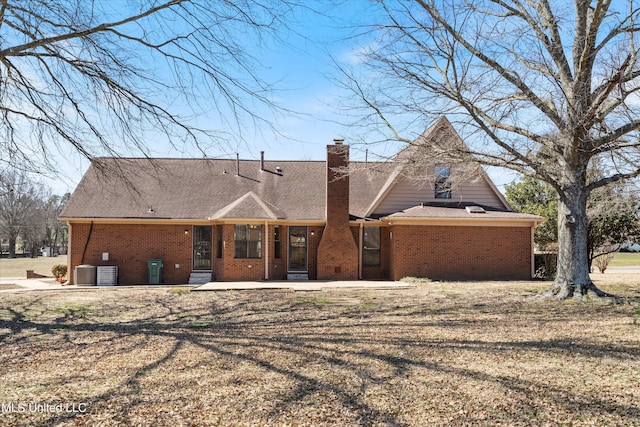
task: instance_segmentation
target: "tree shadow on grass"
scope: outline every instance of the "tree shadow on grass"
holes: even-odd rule
[[[469,322],[452,322],[449,310],[420,315],[410,312],[400,315],[397,306],[363,310],[351,308],[348,312],[331,305],[304,307],[287,300],[269,302],[263,295],[224,301],[211,301],[198,305],[183,304],[190,295],[172,298],[167,296],[128,302],[123,312],[110,315],[103,310],[89,311],[78,317],[59,312],[54,315],[42,309],[43,299],[31,299],[4,309],[7,314],[0,319],[0,329],[9,329],[12,333],[2,337],[3,344],[16,350],[29,345],[30,351],[79,350],[99,344],[113,344],[114,352],[134,360],[128,372],[121,373],[116,386],[104,392],[85,396],[90,405],[88,413],[40,414],[43,425],[82,422],[115,403],[113,423],[125,423],[150,401],[144,396],[147,391],[141,381],[148,373],[167,369],[167,381],[173,381],[171,374],[179,354],[190,351],[195,359],[206,357],[227,361],[232,373],[241,364],[252,366],[260,373],[282,379],[288,390],[274,387],[270,409],[263,414],[255,414],[257,422],[283,422],[283,417],[311,403],[312,397],[322,394],[334,396],[333,406],[347,412],[350,424],[404,426],[402,410],[372,404],[366,397],[367,391],[382,386],[391,393],[402,394],[397,382],[417,380],[416,375],[448,376],[500,388],[517,396],[518,406],[503,416],[513,423],[529,423],[531,413],[541,409],[533,401],[549,402],[567,412],[587,411],[597,417],[618,414],[634,424],[640,422],[640,409],[635,405],[620,404],[602,397],[579,394],[566,387],[520,377],[516,374],[487,372],[463,366],[452,360],[448,362],[433,356],[454,351],[463,353],[463,360],[472,360],[475,355],[508,355],[518,351],[541,355],[611,359],[624,363],[638,361],[639,343],[601,343],[569,338],[513,341],[492,341],[480,339],[426,338],[400,332],[402,328],[435,328],[457,331],[469,326]],[[147,363],[136,358],[140,351],[147,349],[152,339],[162,341],[167,348]],[[491,328],[505,319],[481,319],[473,323],[474,328]],[[83,375],[76,373],[68,379],[57,377],[58,383],[43,384],[47,387],[83,380]],[[37,344],[42,337],[48,339],[47,344]],[[85,343],[87,334],[93,339],[90,343]],[[231,419],[227,422],[234,425],[240,421]],[[333,373],[325,377],[320,371]]]

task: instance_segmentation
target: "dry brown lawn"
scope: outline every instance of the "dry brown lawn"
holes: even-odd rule
[[[313,292],[262,291],[186,292],[181,289],[102,289],[0,295],[0,382],[1,425],[140,425],[144,426],[219,425],[389,425],[393,426],[458,425],[526,425],[619,426],[640,425],[640,306],[589,301],[583,303],[544,301],[534,296],[549,285],[545,282],[467,282],[459,283],[430,283],[411,290],[360,290]],[[632,274],[593,275],[602,288],[640,301],[640,279]]]

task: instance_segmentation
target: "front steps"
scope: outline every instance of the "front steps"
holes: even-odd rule
[[[197,271],[199,272],[194,272],[192,271],[190,275],[190,276],[188,284],[204,284],[208,283],[212,281],[212,272],[208,271],[203,272]]]
[[[212,271],[191,271],[188,284],[200,285],[212,282]],[[287,275],[287,280],[294,281],[309,281],[309,276],[305,273],[291,273]]]

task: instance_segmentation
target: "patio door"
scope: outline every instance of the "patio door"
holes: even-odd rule
[[[193,270],[203,270],[210,271],[212,268],[212,226],[193,226]]]
[[[307,226],[289,226],[289,248],[288,252],[289,254],[288,271],[294,273],[305,273],[308,271],[307,260]]]

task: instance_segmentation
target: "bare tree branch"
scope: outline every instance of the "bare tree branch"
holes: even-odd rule
[[[384,20],[371,28],[368,52],[359,72],[367,79],[350,84],[365,111],[374,111],[379,123],[389,128],[391,139],[405,141],[413,139],[397,129],[398,119],[412,113],[427,123],[444,114],[455,119],[469,146],[464,153],[458,148],[449,147],[450,157],[470,155],[485,165],[506,167],[524,175],[541,179],[553,186],[559,195],[558,228],[560,238],[558,277],[550,293],[560,298],[583,295],[588,292],[603,295],[590,281],[586,245],[589,218],[586,213],[586,201],[595,189],[640,176],[640,64],[638,60],[638,43],[640,6],[636,0],[574,0],[573,4],[559,0],[480,0],[471,2],[462,0],[424,0],[402,1],[386,0],[379,2]],[[588,163],[597,160],[606,173],[596,179],[587,175]],[[409,124],[418,120],[410,117]]]
[[[235,2],[212,2],[201,0],[144,1],[123,3],[98,0],[19,1],[4,0],[0,4],[0,110],[4,133],[0,139],[0,150],[12,153],[0,160],[4,167],[19,167],[37,170],[50,163],[53,147],[62,146],[65,141],[86,158],[135,152],[145,155],[149,152],[149,136],[162,137],[176,147],[193,146],[205,153],[213,145],[221,146],[230,142],[229,135],[242,139],[243,127],[252,122],[272,126],[269,111],[287,111],[274,103],[271,96],[272,86],[260,77],[257,63],[247,48],[277,39],[279,30],[284,29],[298,4],[294,1],[258,0],[242,0]]]

